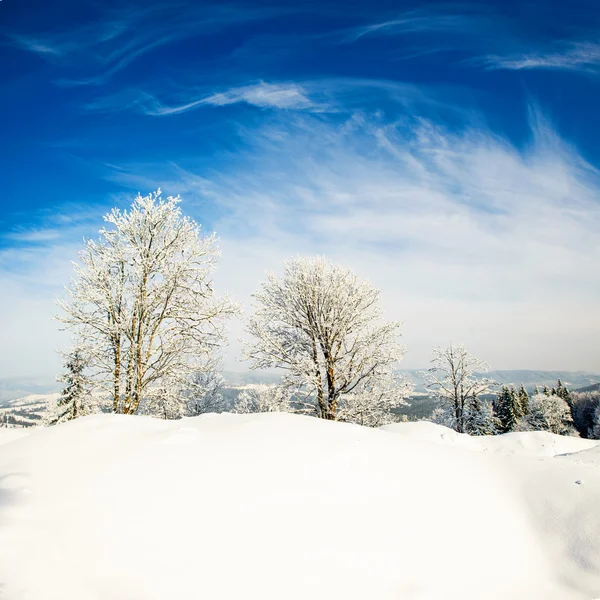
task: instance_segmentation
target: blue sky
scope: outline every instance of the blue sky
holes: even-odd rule
[[[596,1],[435,3],[377,1],[285,2],[48,2],[4,0],[0,4],[0,161],[2,176],[0,224],[0,328],[8,341],[0,350],[0,377],[51,376],[59,366],[54,351],[65,342],[50,319],[83,237],[93,236],[102,224],[101,215],[114,205],[125,207],[138,191],[144,194],[160,186],[166,194],[182,194],[184,211],[220,236],[223,255],[216,277],[218,286],[246,304],[266,269],[279,270],[283,257],[321,253],[371,279],[380,288],[387,317],[405,321],[406,368],[426,366],[432,345],[461,341],[496,368],[579,369],[600,372],[600,162],[598,97],[600,92],[600,7]],[[241,370],[237,341],[243,325],[234,322],[226,368]]]

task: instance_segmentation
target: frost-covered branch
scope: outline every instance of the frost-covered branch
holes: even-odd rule
[[[379,292],[368,282],[362,281],[351,271],[330,264],[323,258],[295,258],[285,263],[283,277],[269,274],[260,291],[255,294],[255,310],[247,326],[253,339],[245,344],[245,355],[251,362],[252,368],[279,368],[285,371],[283,385],[302,391],[318,417],[336,420],[341,401],[345,398],[350,402],[350,395],[367,399],[370,390],[374,390],[390,378],[405,349],[398,343],[400,326],[398,322],[381,322],[381,310],[379,306]],[[396,395],[401,398],[403,392],[399,389]]]
[[[229,299],[215,297],[210,276],[219,254],[215,235],[201,237],[199,224],[181,214],[179,197],[163,199],[159,190],[145,197],[137,196],[129,212],[114,209],[105,217],[106,227],[100,230],[100,240],[87,242],[75,267],[75,278],[67,289],[68,299],[59,303],[64,312],[59,318],[73,335],[89,359],[91,378],[97,387],[110,393],[113,412],[135,413],[144,399],[165,398],[165,389],[181,385],[209,361],[212,354],[224,341],[224,320],[238,310]]]

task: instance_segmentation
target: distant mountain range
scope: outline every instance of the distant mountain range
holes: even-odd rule
[[[575,390],[584,387],[600,383],[600,374],[585,372],[526,370],[496,370],[485,373],[477,374],[482,377],[487,377],[503,385],[511,385],[518,386],[522,384],[530,393],[536,385],[541,387],[546,386],[550,388],[556,384],[558,379],[571,390]],[[425,376],[423,370],[403,370],[399,372],[415,385],[414,392],[425,392]]]
[[[536,385],[541,387],[545,386],[552,387],[560,379],[569,389],[573,390],[591,385],[600,384],[600,374],[586,372],[527,370],[496,370],[485,373],[476,374],[481,377],[488,377],[502,385],[513,385],[518,386],[523,384],[528,391],[532,391]],[[279,382],[280,375],[272,372],[251,371],[247,372],[235,372],[225,371],[223,375],[228,385],[233,387],[242,385],[263,383],[267,384]],[[425,393],[425,369],[398,370],[398,372],[414,384],[414,391],[418,393]]]
[[[536,385],[552,387],[559,379],[572,390],[600,384],[600,374],[585,372],[526,370],[497,370],[479,375],[489,377],[501,384],[518,386],[522,383],[530,392]],[[6,405],[9,401],[31,395],[40,395],[58,392],[61,384],[46,380],[9,378],[11,379],[0,379],[0,407]],[[251,384],[268,384],[277,383],[280,378],[280,374],[270,371],[246,371],[242,372],[226,371],[223,374],[227,387],[236,387]],[[414,384],[414,391],[418,393],[425,393],[425,382],[424,369],[412,369],[410,370],[398,370],[401,374]]]

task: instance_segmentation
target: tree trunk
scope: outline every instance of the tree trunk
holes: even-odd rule
[[[113,413],[119,413],[120,391],[121,362],[121,351],[120,344],[115,344],[114,353],[114,378],[113,401]]]

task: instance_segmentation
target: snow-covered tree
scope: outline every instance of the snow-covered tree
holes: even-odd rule
[[[593,425],[590,429],[590,438],[595,439],[600,439],[600,402],[596,407],[594,414],[593,421]]]
[[[189,396],[187,412],[187,416],[195,416],[207,413],[217,413],[224,412],[227,407],[222,391],[225,382],[222,376],[218,371],[212,370],[196,373],[191,380],[191,384],[189,388]]]
[[[495,415],[499,421],[499,429],[500,433],[505,433],[514,430],[518,421],[523,415],[519,396],[514,388],[505,385],[501,388],[494,405],[494,411]]]
[[[270,273],[259,292],[255,294],[255,311],[249,321],[248,330],[255,340],[246,344],[245,352],[253,368],[280,368],[285,370],[283,384],[293,389],[302,390],[305,402],[310,404],[318,417],[332,420],[337,418],[339,404],[346,395],[359,392],[388,377],[403,354],[403,349],[398,343],[400,322],[382,323],[378,291],[369,283],[361,280],[351,271],[331,264],[321,257],[313,258],[297,258],[286,262],[282,278]]]
[[[378,427],[399,420],[393,413],[394,409],[407,404],[406,399],[412,390],[413,385],[395,374],[389,374],[388,378],[381,378],[364,386],[352,393],[344,395],[338,410],[338,420],[371,427]]]
[[[487,363],[472,356],[463,345],[451,345],[445,348],[434,348],[431,362],[432,366],[426,373],[426,387],[439,402],[439,407],[434,414],[435,420],[460,432],[477,434],[484,429],[491,431],[496,428],[490,401],[482,399],[483,395],[491,394],[496,383],[491,379],[483,377],[474,377],[474,373],[488,371]],[[489,418],[489,423],[484,422]]]
[[[559,378],[555,389],[554,387],[556,395],[563,399],[570,405],[571,399],[571,395],[568,389],[562,382]]]
[[[468,401],[466,409],[464,424],[465,433],[476,436],[487,435],[497,435],[500,431],[500,424],[499,420],[494,414],[492,402],[489,400],[480,398],[479,396],[474,396]]]
[[[183,388],[172,383],[165,385],[158,385],[148,389],[142,405],[140,409],[143,413],[163,419],[168,420],[175,420],[184,417],[186,413],[187,403],[187,397]]]
[[[566,401],[562,398],[555,394],[549,394],[541,393],[533,396],[530,400],[530,409],[529,413],[520,419],[517,425],[516,429],[520,431],[548,431],[555,434],[564,435],[578,436],[578,433],[574,426],[570,408]]]
[[[574,423],[581,436],[586,438],[597,439],[600,437],[600,424],[598,419],[600,416],[600,390],[591,390],[593,391],[576,392],[572,392],[570,405]]]
[[[67,291],[69,299],[59,304],[65,313],[59,318],[72,333],[89,360],[92,382],[110,395],[113,412],[135,413],[146,396],[152,396],[152,388],[179,386],[192,374],[199,370],[223,340],[223,320],[236,311],[229,299],[218,299],[214,293],[210,277],[219,253],[215,236],[201,237],[199,225],[181,214],[179,197],[163,199],[159,190],[145,197],[137,195],[129,211],[114,209],[105,216],[106,228],[101,229],[99,241],[89,240],[79,255],[79,263],[74,265],[75,277]]]
[[[76,348],[67,354],[64,366],[64,373],[56,379],[65,384],[57,403],[55,410],[52,410],[45,420],[48,424],[56,424],[90,414],[94,411],[94,403],[90,391],[90,383],[85,371],[88,366],[87,360],[80,348]]]
[[[274,385],[258,384],[247,388],[240,393],[233,409],[235,413],[283,412],[291,413],[295,412],[292,395],[288,387],[279,385]]]
[[[519,418],[529,413],[529,394],[522,383],[518,391],[519,413]]]

